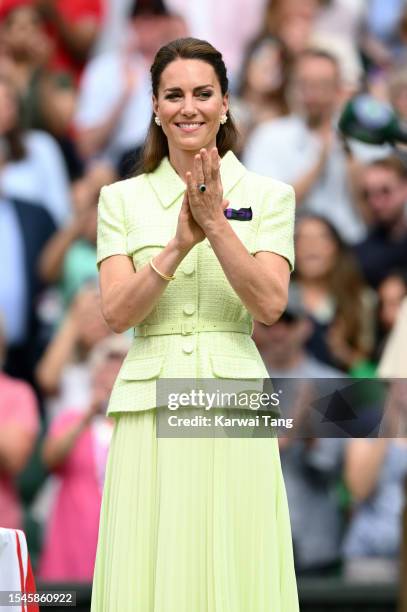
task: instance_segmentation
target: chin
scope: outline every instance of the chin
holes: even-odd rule
[[[178,148],[185,151],[198,151],[203,148],[208,148],[207,145],[207,141],[202,141],[202,139],[184,139],[186,140],[182,140],[177,143]]]

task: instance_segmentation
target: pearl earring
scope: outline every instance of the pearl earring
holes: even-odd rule
[[[227,122],[228,118],[226,114],[222,115],[220,119],[220,123],[223,125]]]
[[[157,126],[161,126],[161,122],[159,117],[156,115],[154,119]]]

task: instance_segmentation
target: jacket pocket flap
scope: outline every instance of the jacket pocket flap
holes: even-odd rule
[[[230,378],[244,380],[251,379],[266,378],[267,374],[265,374],[265,366],[257,361],[256,359],[244,357],[237,357],[229,355],[211,355],[211,363],[213,374],[218,377],[223,378]]]
[[[164,359],[164,355],[159,356],[131,359],[123,363],[122,367],[119,374],[119,377],[124,380],[146,380],[158,378],[162,369]]]

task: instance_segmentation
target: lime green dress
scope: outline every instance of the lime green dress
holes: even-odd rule
[[[116,419],[106,471],[90,612],[295,612],[299,610],[288,506],[276,438],[218,437],[165,438],[156,436],[158,378],[196,379],[207,378],[238,382],[242,379],[257,382],[268,374],[251,336],[252,318],[230,285],[207,239],[190,250],[153,310],[134,333],[135,337],[112,391],[107,413]],[[98,239],[98,263],[113,255],[129,255],[137,271],[162,249],[174,235],[185,186],[166,157],[155,171],[102,188],[99,206]],[[294,192],[289,185],[247,171],[230,151],[220,161],[224,196],[233,208],[252,207],[252,221],[228,221],[249,252],[272,251],[286,258],[293,269]]]

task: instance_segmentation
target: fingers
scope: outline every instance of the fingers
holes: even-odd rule
[[[200,154],[202,162],[203,174],[205,183],[208,184],[211,178],[212,178],[211,165],[211,159],[206,149],[204,148],[200,150]]]
[[[210,157],[211,175],[212,180],[216,181],[219,179],[220,163],[220,159],[217,148],[215,146],[211,151]]]
[[[220,164],[220,159],[217,148],[215,146],[209,153],[205,148],[201,149],[199,154],[195,155],[193,167],[193,178],[197,185],[204,183],[208,185],[210,181],[216,182],[219,178]]]
[[[188,196],[187,189],[184,193],[183,199],[180,211],[180,214],[187,214],[188,210],[189,210],[188,203]]]
[[[194,156],[194,166],[193,164],[194,172],[194,178],[197,186],[198,185],[204,183],[205,183],[205,178],[203,166],[203,161],[200,153]]]
[[[222,206],[224,210],[229,207],[230,201],[225,199],[222,202]]]
[[[187,172],[186,175],[187,188],[186,195],[190,204],[197,192],[197,186],[195,182],[195,176],[194,179],[191,172]]]

